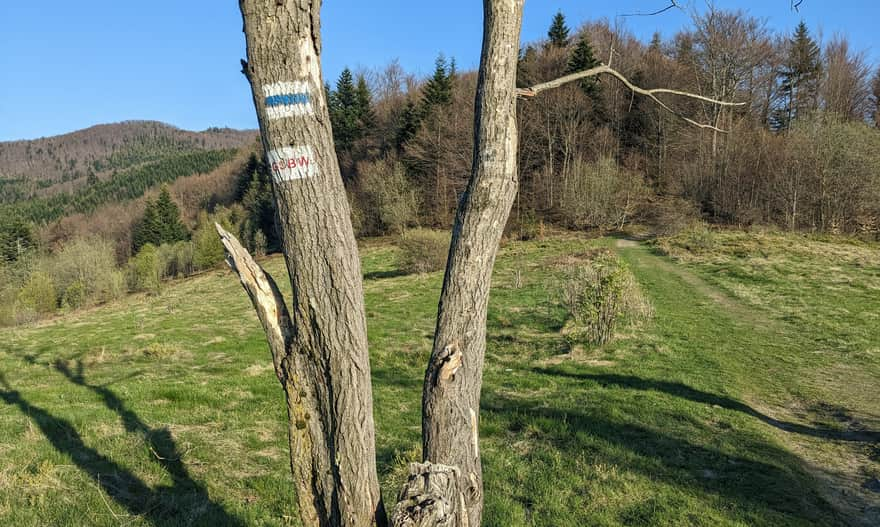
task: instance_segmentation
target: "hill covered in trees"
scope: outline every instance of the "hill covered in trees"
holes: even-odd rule
[[[69,192],[95,182],[108,179],[117,171],[179,155],[196,151],[223,150],[235,149],[252,143],[256,137],[256,131],[242,131],[225,128],[213,128],[200,132],[185,131],[163,123],[151,121],[129,121],[113,124],[103,124],[59,136],[29,140],[0,142],[0,203],[7,203],[33,197]]]

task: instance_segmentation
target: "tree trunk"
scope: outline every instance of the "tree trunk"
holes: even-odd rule
[[[254,287],[251,296],[268,334],[278,375],[287,396],[290,425],[291,466],[297,483],[301,517],[304,525],[365,526],[385,523],[376,470],[371,386],[361,269],[348,204],[336,157],[320,67],[319,0],[240,0],[249,57],[243,68],[251,86],[263,144],[272,173],[283,248],[293,292],[289,314],[276,288]],[[233,245],[231,236],[226,236],[227,250]],[[239,274],[248,289],[239,264]]]
[[[426,461],[454,467],[458,470],[458,488],[467,510],[467,524],[462,517],[457,525],[480,526],[483,505],[483,492],[478,433],[482,376],[485,351],[486,319],[492,271],[500,240],[517,191],[517,175],[516,76],[521,23],[524,0],[484,0],[484,33],[475,110],[475,136],[472,175],[457,211],[440,303],[432,353],[426,373],[423,397],[423,453]]]

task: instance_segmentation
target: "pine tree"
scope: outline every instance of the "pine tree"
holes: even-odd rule
[[[419,109],[413,101],[409,100],[402,111],[398,122],[395,140],[395,145],[398,151],[401,151],[405,144],[417,134],[421,123],[421,117]]]
[[[173,243],[177,241],[186,240],[189,236],[188,231],[182,222],[179,209],[177,205],[172,199],[167,186],[163,185],[158,198],[155,204],[156,218],[159,223],[159,231],[160,235],[159,246],[163,243]]]
[[[9,217],[0,217],[0,264],[4,261],[14,261],[19,259],[24,252],[36,246],[36,239],[31,228],[24,220],[19,217],[7,216]]]
[[[452,101],[453,79],[453,74],[448,67],[445,57],[441,54],[435,61],[435,70],[433,75],[424,86],[423,93],[423,109],[425,114],[429,113],[434,107],[447,105]]]
[[[372,108],[372,94],[364,76],[360,74],[358,77],[355,96],[355,111],[360,127],[360,136],[366,134],[367,130],[371,129],[375,122],[375,115]]]
[[[165,243],[171,243],[187,239],[189,235],[188,231],[181,221],[179,209],[170,196],[167,186],[163,185],[159,196],[155,201],[147,200],[143,217],[133,230],[132,244],[135,253],[149,243],[157,247]]]
[[[781,72],[781,84],[780,89],[783,99],[783,106],[775,113],[774,120],[776,129],[786,129],[790,127],[792,122],[806,115],[815,110],[818,104],[818,93],[822,70],[821,51],[815,40],[810,36],[806,24],[802,21],[797,27],[793,36],[789,41],[787,61]]]
[[[548,31],[549,44],[554,47],[561,48],[568,46],[569,42],[569,35],[570,31],[566,24],[565,16],[560,10],[554,17],[551,25]]]
[[[147,200],[145,206],[144,215],[133,231],[132,244],[134,253],[138,253],[141,248],[148,244],[157,245],[160,243],[160,228],[156,211],[155,203],[151,200]]]
[[[331,93],[329,100],[329,108],[334,139],[337,149],[341,151],[349,152],[355,142],[359,137],[361,132],[357,107],[358,97],[351,69],[345,68],[336,83],[336,90]]]
[[[594,52],[585,31],[580,37],[576,46],[570,58],[568,65],[567,73],[574,73],[584,71],[598,66],[602,63],[595,57]],[[580,81],[579,84],[585,95],[589,97],[594,98],[598,95],[599,87],[596,77],[592,77]]]
[[[256,240],[257,234],[262,233],[263,239],[266,245],[265,249],[273,250],[280,249],[280,243],[275,224],[275,208],[271,185],[268,180],[259,173],[255,171],[252,175],[249,185],[241,201],[243,207],[245,211],[245,222],[247,232],[242,233],[244,238],[251,241]]]

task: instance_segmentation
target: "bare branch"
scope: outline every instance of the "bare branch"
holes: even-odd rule
[[[227,263],[238,276],[244,288],[251,299],[268,339],[277,376],[282,383],[286,380],[282,360],[287,356],[290,346],[293,329],[287,307],[274,279],[260,266],[233,235],[215,223],[216,229],[227,252]]]
[[[675,8],[682,8],[678,5],[676,0],[670,0],[670,5],[656,11],[648,13],[637,13],[623,14],[618,16],[624,17],[645,16],[654,16],[658,15]]]
[[[553,89],[575,81],[604,74],[615,77],[634,93],[648,97],[665,110],[677,116],[692,125],[700,128],[712,130],[723,133],[728,132],[712,125],[698,122],[691,119],[676,111],[656,96],[660,94],[673,95],[698,100],[720,106],[729,107],[742,106],[747,103],[740,103],[718,100],[688,92],[663,88],[645,89],[637,86],[632,83],[623,75],[609,66],[603,64],[594,68],[571,74],[527,88],[517,90],[518,96],[522,98],[531,98],[546,90]]]

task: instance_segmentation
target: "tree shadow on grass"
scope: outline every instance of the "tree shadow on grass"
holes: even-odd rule
[[[105,387],[89,385],[85,380],[81,363],[77,362],[76,372],[72,371],[63,363],[57,363],[56,368],[72,382],[91,390],[100,396],[107,407],[118,414],[128,432],[140,434],[148,445],[154,460],[164,468],[173,480],[172,485],[152,488],[128,469],[86,444],[72,423],[32,404],[10,385],[0,371],[0,397],[6,404],[18,407],[22,413],[31,417],[56,450],[70,457],[74,464],[86,473],[115,501],[133,515],[144,517],[156,526],[193,525],[191,524],[244,527],[242,521],[211,500],[205,487],[191,477],[181,459],[181,455],[169,430],[150,428],[111,391]]]
[[[556,493],[560,487],[554,483],[550,492],[530,482],[547,478],[541,472],[543,463],[553,466],[553,452],[560,452],[567,466],[611,466],[642,474],[650,480],[720,497],[724,501],[706,500],[708,506],[723,514],[731,514],[730,519],[756,525],[807,524],[828,526],[844,524],[831,505],[818,494],[795,456],[775,446],[758,441],[750,434],[731,431],[735,435],[725,440],[724,447],[718,448],[633,422],[631,417],[620,416],[599,405],[595,409],[587,405],[571,408],[562,407],[550,399],[535,400],[508,394],[484,393],[481,408],[484,417],[510,434],[525,435],[532,445],[525,489],[519,498],[526,508],[560,501]],[[694,512],[672,502],[655,510],[656,500],[648,496],[616,511],[622,523],[637,525],[679,524]],[[594,477],[573,472],[569,474],[560,474],[560,478],[585,478],[565,485],[588,486],[595,484]],[[557,514],[570,514],[575,504],[563,502],[554,505],[563,509],[535,512],[551,519]],[[577,521],[589,524],[588,518],[581,516]],[[502,436],[503,442],[513,440]],[[702,438],[708,431],[701,429]],[[593,490],[583,490],[589,496]]]
[[[562,376],[596,383],[604,387],[613,386],[635,390],[660,392],[686,399],[690,401],[737,411],[756,418],[763,422],[783,431],[825,439],[853,442],[880,443],[880,432],[868,430],[839,430],[809,427],[805,425],[778,420],[760,412],[741,402],[733,399],[695,389],[680,383],[641,378],[627,375],[574,373],[559,369],[547,368],[534,368],[533,371],[543,374]]]

